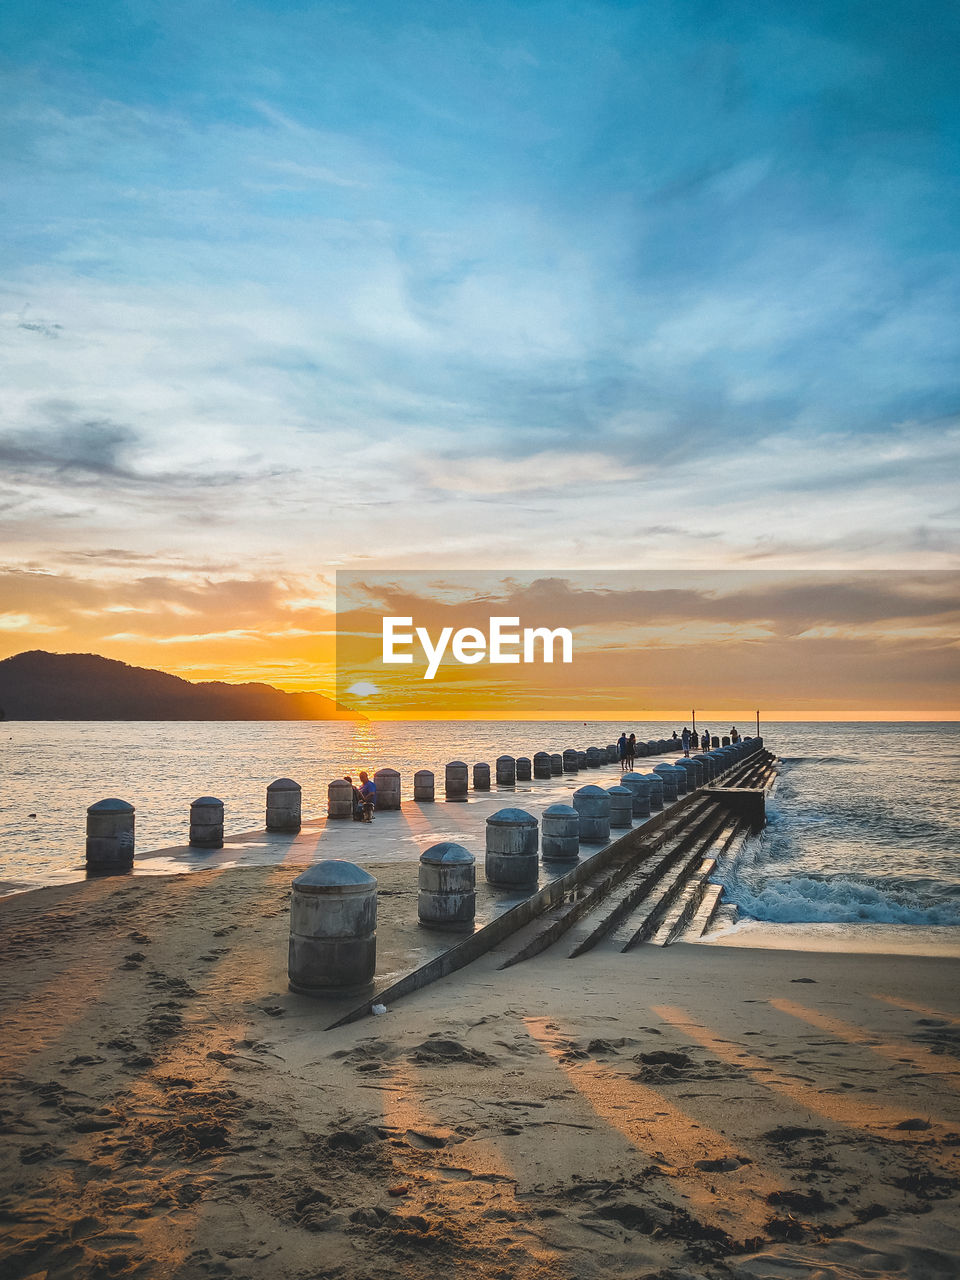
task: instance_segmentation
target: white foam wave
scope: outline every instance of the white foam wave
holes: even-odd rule
[[[760,886],[752,886],[733,875],[725,890],[725,898],[736,905],[741,915],[772,923],[842,923],[865,922],[892,924],[941,926],[960,926],[960,904],[945,902],[931,903],[899,886],[895,891],[890,887],[838,877],[822,879],[806,876],[768,879]]]

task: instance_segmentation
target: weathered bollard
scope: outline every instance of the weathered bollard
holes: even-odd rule
[[[580,843],[604,843],[610,840],[610,797],[603,788],[593,785],[587,785],[574,792],[572,802],[580,817]]]
[[[727,747],[731,745],[731,740],[729,736],[722,736],[721,741],[721,747]]]
[[[491,784],[491,775],[489,763],[479,762],[473,765],[473,787],[474,791],[486,791],[490,790]]]
[[[596,768],[600,766],[601,762],[600,748],[594,746],[586,749],[586,763],[588,768]]]
[[[632,824],[633,792],[625,786],[618,785],[607,789],[607,793],[610,798],[610,812],[609,825],[611,829],[631,828]]]
[[[672,766],[664,765],[656,765],[653,771],[661,780],[663,788],[663,796],[665,801],[673,801],[678,798],[677,791],[677,785]]]
[[[575,749],[569,748],[564,750],[562,755],[563,773],[576,773],[579,769],[579,752]]]
[[[486,819],[486,833],[485,877],[491,883],[497,885],[534,884],[538,878],[538,831],[536,818],[519,808],[505,808]]]
[[[551,767],[551,777],[563,774],[563,756],[559,753],[555,753],[550,755]]]
[[[86,866],[90,872],[128,871],[133,866],[135,837],[135,808],[127,802],[114,798],[107,798],[88,807],[86,823]]]
[[[526,757],[518,757],[515,762],[516,768],[516,781],[527,781],[531,780],[532,764],[530,759]]]
[[[577,751],[577,760],[578,770],[583,772],[587,767],[587,756],[585,751]]]
[[[416,772],[414,776],[414,801],[432,802],[435,798],[435,777],[432,771],[424,769]]]
[[[300,785],[288,778],[279,778],[267,787],[266,808],[266,827],[267,831],[286,832],[295,832],[301,829],[301,812],[302,798]]]
[[[650,817],[651,812],[650,799],[650,784],[648,778],[635,772],[622,773],[619,785],[630,792],[632,799],[631,813],[634,818],[644,819]]]
[[[193,801],[190,808],[189,839],[189,846],[203,848],[222,848],[224,841],[224,802],[214,797],[205,796]]]
[[[328,784],[328,819],[350,819],[353,815],[354,800],[352,783],[344,779],[335,779]]]
[[[677,760],[676,767],[683,770],[686,775],[686,790],[689,792],[695,790],[699,784],[699,774],[701,766],[694,759],[685,757]]]
[[[450,801],[466,801],[467,797],[468,781],[468,765],[461,761],[448,762],[445,768],[445,800]]]
[[[715,736],[711,736],[710,742],[711,748],[715,749],[719,748],[721,744],[719,738]]]
[[[654,772],[642,775],[640,775],[648,780],[648,792],[651,811],[658,810],[662,810],[664,806],[664,786],[662,777]]]
[[[514,757],[507,755],[500,755],[496,761],[496,780],[498,785],[514,785],[516,781],[516,762]]]
[[[579,860],[580,820],[578,811],[570,806],[558,803],[547,807],[542,813],[541,848],[541,855],[544,861],[561,861],[571,862]]]
[[[399,772],[386,766],[376,772],[373,780],[376,786],[376,811],[397,810],[401,809],[401,776]]]
[[[686,773],[673,765],[659,765],[654,769],[665,780],[665,795],[671,782],[676,792],[676,799],[687,793]]]
[[[693,758],[703,770],[702,783],[707,783],[712,780],[714,773],[714,764],[709,755],[705,754],[699,754]]]
[[[454,930],[470,930],[473,926],[476,910],[475,880],[476,876],[474,855],[461,845],[451,842],[441,842],[430,847],[421,854],[419,867],[418,918],[421,925],[432,928]]]
[[[325,860],[310,867],[292,882],[288,974],[290,989],[301,994],[319,996],[356,994],[366,988],[374,977],[376,964],[377,880],[355,864],[339,860]]]
[[[617,763],[618,759],[618,754],[616,744],[610,744],[605,747],[605,764]]]
[[[533,776],[538,779],[549,778],[551,774],[550,754],[546,752],[541,751],[536,753],[533,758]]]

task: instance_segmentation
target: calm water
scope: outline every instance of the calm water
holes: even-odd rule
[[[433,768],[439,778],[448,759],[493,761],[502,752],[518,755],[614,742],[623,724],[491,723],[250,723],[10,722],[0,726],[4,784],[0,813],[0,881],[6,890],[82,878],[85,807],[104,796],[119,796],[137,807],[137,853],[186,842],[189,802],[201,794],[214,794],[225,800],[227,833],[262,827],[265,786],[277,776],[292,776],[303,786],[305,818],[324,812],[327,781],[344,773],[389,765],[401,771],[408,787],[417,768]],[[745,916],[772,922],[870,922],[905,925],[960,925],[960,822],[956,794],[960,760],[960,724],[765,724],[765,741],[784,761],[768,809],[768,828],[748,844],[724,875],[726,894]],[[679,723],[628,724],[642,738],[667,736]]]

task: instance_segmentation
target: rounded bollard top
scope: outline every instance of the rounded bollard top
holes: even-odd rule
[[[515,762],[515,757],[505,754],[497,757],[497,763],[504,762]]]
[[[100,813],[135,813],[134,806],[122,800],[115,798],[106,798],[88,807],[87,814]]]
[[[522,826],[537,826],[537,819],[528,812],[518,808],[505,808],[498,811],[486,819],[487,825]]]
[[[631,796],[632,794],[629,788],[618,785],[616,785],[607,789],[607,794],[617,796]]]
[[[415,779],[424,778],[428,777],[432,779],[434,777],[432,770],[422,769],[417,771],[414,775]]]
[[[462,845],[452,842],[441,842],[427,848],[421,855],[420,862],[432,865],[467,865],[474,864],[476,860],[473,854]]]
[[[287,778],[279,778],[269,785],[267,791],[301,791],[300,785],[291,779]]]
[[[446,766],[447,769],[454,768],[468,768],[465,762],[458,760],[453,760],[455,761],[448,762]]]
[[[551,754],[551,753],[544,751],[539,751],[534,754],[534,759],[540,758],[541,759],[549,759]]]
[[[355,893],[364,893],[377,886],[376,878],[355,864],[340,859],[328,859],[311,866],[293,881],[293,887],[301,892],[311,894],[334,894],[340,896]]]
[[[673,772],[674,766],[666,763],[662,763],[653,767],[653,773]]]
[[[389,767],[385,767],[376,771],[373,778],[394,777],[400,777],[400,772]]]
[[[575,817],[579,818],[578,812],[574,807],[560,803],[555,803],[546,808],[543,812],[543,816],[549,816]]]
[[[635,771],[630,771],[622,774],[621,781],[624,781],[628,779],[638,780],[647,776]]]
[[[530,758],[521,756],[516,758],[516,764],[525,763],[531,763]]]
[[[192,802],[192,806],[198,806],[223,805],[223,801],[218,798],[207,796],[202,796]]]
[[[601,796],[606,797],[608,793],[604,788],[593,784],[587,784],[580,788],[574,792],[574,797],[582,796],[585,797],[596,797]]]

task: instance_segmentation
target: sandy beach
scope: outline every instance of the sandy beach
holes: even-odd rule
[[[287,903],[295,868],[277,867],[95,881],[26,893],[1,902],[3,1125],[0,1255],[4,1277],[423,1277],[436,1275],[512,1277],[954,1277],[960,1264],[960,960],[704,946],[643,947],[624,955],[598,950],[573,962],[545,956],[501,972],[497,951],[373,1017],[327,1032],[336,1009],[287,992]],[[381,938],[415,912],[415,866],[378,866]]]

